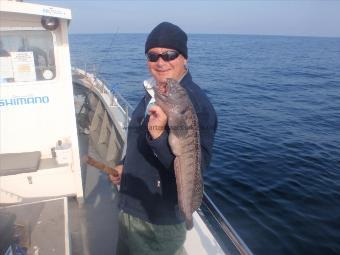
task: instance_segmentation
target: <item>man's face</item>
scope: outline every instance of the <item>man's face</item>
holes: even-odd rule
[[[172,60],[168,61],[163,60],[160,56],[156,62],[147,61],[149,70],[151,74],[154,78],[158,84],[163,83],[165,83],[167,78],[171,78],[177,80],[179,80],[183,76],[186,71],[185,65],[187,60],[181,55],[178,56],[178,57]],[[151,48],[148,52],[156,53],[157,54],[161,54],[168,51],[174,51],[173,49],[163,48]]]

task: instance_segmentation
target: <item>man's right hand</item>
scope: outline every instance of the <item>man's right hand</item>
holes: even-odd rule
[[[162,109],[162,108],[157,105],[153,105],[149,108],[148,113],[150,116],[148,124],[148,129],[150,136],[151,134],[152,139],[156,139],[161,136],[165,129],[165,127],[167,123],[167,116]]]
[[[123,170],[123,165],[118,165],[114,168],[118,174],[116,175],[109,174],[109,179],[113,184],[118,185],[120,184],[121,180],[121,178]]]

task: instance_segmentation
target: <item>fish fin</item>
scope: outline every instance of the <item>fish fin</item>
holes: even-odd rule
[[[178,197],[178,201],[180,212],[183,216],[185,218],[186,228],[188,230],[192,229],[193,227],[193,223],[192,212],[190,212],[187,210],[185,210],[184,197],[184,191],[182,187],[183,183],[181,171],[183,171],[183,169],[181,169],[180,158],[181,157],[176,157],[174,161],[174,166],[176,178],[177,190]]]
[[[182,183],[183,181],[181,176],[180,161],[179,157],[176,157],[174,161],[174,167],[176,179],[177,192],[178,198],[178,202],[179,208],[182,214],[185,215],[184,212],[183,195],[183,191],[182,187],[183,183]]]
[[[201,173],[197,171],[196,174],[195,178],[195,182],[196,184],[194,188],[193,195],[192,207],[195,212],[201,205],[203,196],[203,192],[204,188],[203,181],[201,175]]]

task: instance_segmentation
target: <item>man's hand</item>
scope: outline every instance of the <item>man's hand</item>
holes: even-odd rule
[[[121,177],[123,170],[123,165],[118,165],[113,169],[116,170],[114,175],[110,174],[108,175],[109,179],[113,184],[118,185],[119,185],[121,181]]]
[[[159,137],[163,132],[167,123],[167,116],[159,106],[155,105],[154,105],[149,108],[148,113],[150,116],[148,124],[148,129],[150,136],[151,134],[152,139],[155,139]]]

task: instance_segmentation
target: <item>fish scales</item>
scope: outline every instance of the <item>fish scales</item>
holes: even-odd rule
[[[169,144],[175,157],[174,165],[176,180],[179,207],[185,219],[187,229],[193,228],[193,220],[192,215],[201,205],[203,193],[203,182],[201,172],[201,153],[199,127],[197,115],[189,97],[183,87],[176,80],[168,79],[167,82],[165,92],[161,92],[157,87],[154,87],[156,104],[161,107],[168,117],[168,125],[170,130],[169,139]]]

